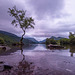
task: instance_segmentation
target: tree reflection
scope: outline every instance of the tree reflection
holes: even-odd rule
[[[73,55],[75,52],[75,46],[74,45],[70,45],[70,47],[71,57],[73,57]]]
[[[22,60],[19,62],[18,69],[16,72],[17,72],[17,75],[33,75],[33,72],[35,67],[32,62],[30,62],[26,61],[25,56],[23,53],[23,51],[22,46],[23,48],[22,44],[20,47],[22,56],[23,56]]]
[[[20,46],[21,54],[23,57],[22,61],[21,62],[25,60],[25,55],[23,53],[23,45]]]

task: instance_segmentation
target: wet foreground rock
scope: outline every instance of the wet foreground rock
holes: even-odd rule
[[[14,67],[6,64],[2,61],[0,63],[0,72],[2,72],[6,70],[10,70]]]
[[[18,63],[20,64],[18,66],[14,66],[13,68],[13,66],[1,64],[0,67],[0,75],[33,75],[35,66],[34,66],[32,62],[22,61]]]

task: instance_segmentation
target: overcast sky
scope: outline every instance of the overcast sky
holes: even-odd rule
[[[15,34],[19,36],[21,36],[23,32],[22,31],[20,28],[15,28],[15,27],[11,25],[12,17],[8,15],[10,14],[7,13],[9,7],[12,8],[15,4],[17,8],[20,9],[27,10],[27,12],[26,12],[28,16],[32,16],[34,18],[35,24],[35,29],[31,29],[26,31],[26,36],[28,36],[36,38],[37,40],[41,40],[45,38],[53,36],[57,36],[68,37],[70,31],[71,32],[75,32],[75,0],[0,0],[0,30],[2,30],[10,32]]]

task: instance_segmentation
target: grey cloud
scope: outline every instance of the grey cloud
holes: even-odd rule
[[[54,22],[56,20],[57,20],[57,18],[61,19],[61,17],[69,16],[67,17],[71,16],[70,15],[64,12],[63,14],[61,11],[62,9],[63,11],[64,5],[64,1],[66,0],[0,0],[0,30],[4,30],[15,34],[20,35],[22,34],[22,31],[21,30],[17,28],[17,29],[15,28],[11,25],[12,17],[11,18],[7,12],[9,7],[11,8],[15,5],[16,5],[18,9],[23,9],[27,10],[25,9],[26,7],[29,14],[29,11],[32,15],[33,13],[33,16],[31,16],[36,18],[34,19],[39,21],[36,22],[36,24],[35,29],[31,31],[27,30],[27,34],[31,34],[32,36],[39,37],[49,37],[53,35],[58,36],[56,35],[61,36],[62,36],[66,34],[66,33],[70,31],[74,31],[75,29],[75,28],[74,24],[65,24],[62,19],[62,23],[55,24],[55,27],[53,24],[55,23],[53,23],[52,22]],[[56,19],[55,20],[53,21],[52,19]],[[35,16],[39,17],[38,18],[38,19],[36,17]],[[48,22],[51,22],[51,25],[50,23]],[[46,17],[48,16],[49,18]],[[60,26],[57,25],[59,24]]]
[[[23,9],[23,4],[22,6],[19,2],[18,4],[18,0],[0,0],[0,19],[6,20],[10,20],[11,18],[7,12],[9,7],[10,8],[11,8],[16,5],[18,8]]]
[[[25,5],[19,4],[21,3],[17,0],[0,0],[0,30],[4,30],[9,32],[12,33],[19,35],[23,32],[19,29],[17,28],[13,28],[15,27],[11,25],[12,17],[9,16],[8,12],[8,8],[12,8],[15,4],[17,8],[20,9],[24,9],[23,6]]]
[[[6,31],[17,35],[21,36],[21,34],[23,31],[18,28],[15,27],[14,29],[14,26],[10,25],[9,26],[6,22],[6,26],[5,24],[0,24],[0,30]]]
[[[59,17],[60,15],[60,10],[63,8],[64,4],[64,0],[27,0],[27,1],[30,7],[31,5],[35,11],[35,12],[39,18],[44,17],[45,15],[48,16],[46,15],[54,17],[56,17],[54,16]]]
[[[67,37],[69,35],[69,32],[75,32],[75,24],[64,24],[64,25],[60,25],[59,27],[51,28],[48,29],[48,28],[44,28],[43,30],[41,27],[40,31],[37,31],[34,33],[35,35],[32,35],[36,37],[64,36],[64,37]],[[36,35],[35,33],[37,33]],[[39,35],[38,35],[39,34]]]
[[[59,36],[63,37],[67,37],[68,35],[67,34],[63,32],[64,33],[57,33],[51,32],[53,33],[47,33],[44,35],[32,35],[35,37],[40,37],[38,38],[43,37],[47,37],[45,38],[53,36],[61,37]]]

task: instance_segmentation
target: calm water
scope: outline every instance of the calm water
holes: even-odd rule
[[[75,57],[75,46],[70,46],[68,45],[64,46],[66,48],[62,49],[50,49],[46,48],[46,45],[44,44],[35,44],[31,45],[28,45],[23,47],[23,53],[30,52],[42,52],[40,53],[45,52],[49,52],[55,54],[61,55],[64,56],[68,56]],[[20,53],[20,50],[19,50],[17,51],[16,52],[16,53]]]
[[[61,55],[64,56],[68,56],[75,57],[75,46],[68,46],[70,45],[63,46],[66,48],[62,49],[47,49],[45,44],[33,44],[31,45],[27,45],[23,46],[23,54],[27,53],[28,52],[42,52],[40,53],[45,52],[49,52],[55,54]],[[17,48],[18,49],[12,49],[9,51],[4,52],[0,53],[0,55],[7,55],[16,53],[17,54],[21,53],[21,50]]]

